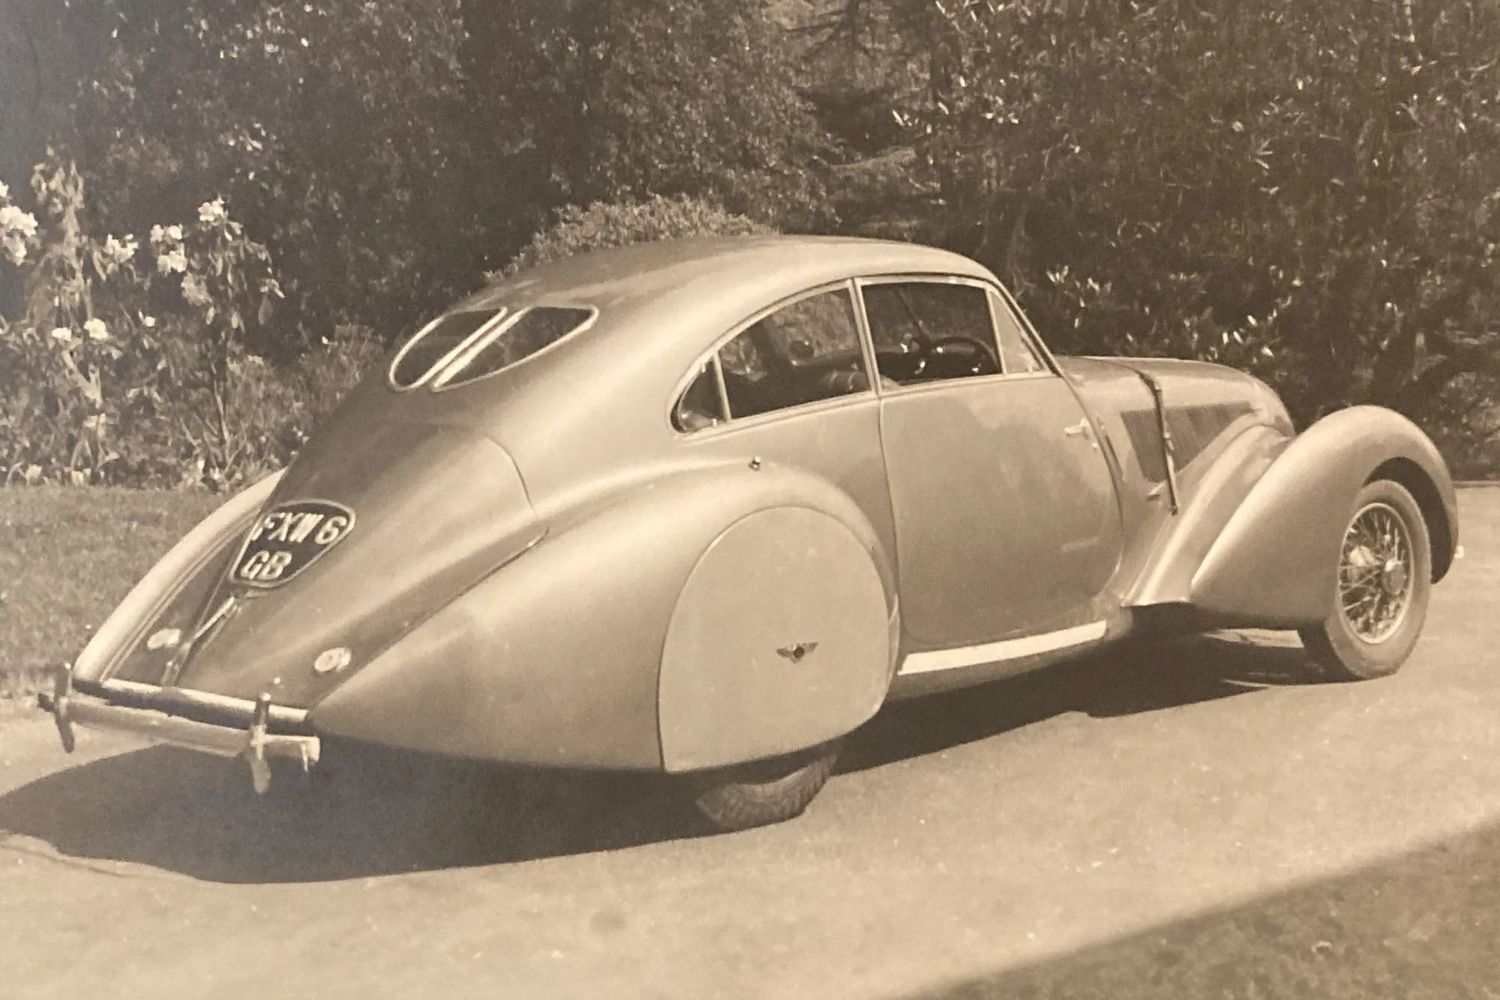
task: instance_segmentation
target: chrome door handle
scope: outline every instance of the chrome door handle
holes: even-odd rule
[[[1090,426],[1086,418],[1080,420],[1077,424],[1066,427],[1063,430],[1064,435],[1068,437],[1077,437],[1089,434]]]

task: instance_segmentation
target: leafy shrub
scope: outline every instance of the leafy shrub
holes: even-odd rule
[[[7,481],[19,477],[31,482],[44,476],[70,482],[106,481],[122,455],[115,446],[115,431],[152,418],[152,397],[166,366],[155,318],[140,309],[149,298],[149,278],[136,269],[138,242],[133,236],[94,238],[83,228],[83,182],[72,165],[53,161],[38,166],[32,183],[44,224],[9,201],[8,191],[0,213],[8,217],[5,260],[19,271],[23,295],[19,316],[0,316],[0,470]]]
[[[155,266],[137,266],[145,249],[135,235],[96,237],[88,233],[84,183],[74,165],[54,155],[34,172],[33,187],[43,221],[14,203],[0,187],[0,256],[22,287],[21,305],[9,316],[0,313],[0,481],[222,486],[284,464],[380,349],[368,336],[343,337],[277,369],[255,352],[280,291],[267,250],[248,236],[218,198],[200,205],[196,223],[152,226],[146,243]]]
[[[615,203],[597,202],[586,207],[571,205],[560,210],[554,225],[539,233],[497,274],[486,275],[492,280],[541,264],[590,251],[644,242],[700,236],[735,236],[767,234],[774,230],[745,216],[731,213],[712,202],[696,198],[655,196],[644,201]]]
[[[917,78],[894,105],[934,192],[923,237],[968,251],[1009,280],[1055,348],[1069,352],[1150,354],[1202,358],[1250,368],[1276,386],[1301,424],[1347,404],[1376,403],[1403,411],[1449,442],[1449,459],[1457,468],[1473,451],[1463,440],[1482,439],[1500,396],[1500,172],[1500,105],[1494,100],[1500,7],[1494,4],[1271,0],[1252,4],[934,3],[930,0],[873,0],[841,4],[852,15],[887,14],[871,31],[903,42],[891,77],[917,66]]]

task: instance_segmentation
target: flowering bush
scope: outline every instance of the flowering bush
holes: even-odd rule
[[[35,217],[10,202],[8,188],[0,182],[0,249],[11,263],[17,265],[23,263],[36,242],[37,224]]]
[[[23,304],[15,316],[0,315],[0,482],[182,484],[201,481],[217,487],[286,462],[308,431],[295,392],[305,373],[280,374],[250,350],[281,292],[267,250],[247,236],[219,198],[201,204],[195,223],[152,226],[145,247],[133,234],[96,236],[87,233],[84,184],[73,165],[54,156],[36,168],[32,184],[41,220],[12,201],[8,190],[0,189],[0,260],[19,273]],[[339,394],[357,377],[347,365],[339,369]]]
[[[58,478],[79,482],[106,479],[106,467],[121,458],[110,444],[112,425],[130,420],[133,398],[108,399],[112,387],[144,382],[154,361],[148,345],[129,345],[135,320],[125,307],[140,286],[133,262],[137,247],[134,239],[110,236],[101,242],[84,234],[80,221],[84,186],[73,166],[50,163],[38,167],[32,185],[47,225],[43,233],[35,217],[11,203],[7,191],[1,211],[6,262],[23,270],[24,314],[14,321],[0,315],[0,458],[6,478],[34,479],[50,472]]]

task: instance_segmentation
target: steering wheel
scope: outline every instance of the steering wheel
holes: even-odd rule
[[[919,371],[925,370],[934,356],[965,356],[970,359],[970,373],[976,375],[999,373],[1000,369],[998,357],[994,349],[982,340],[964,335],[951,335],[932,340],[926,345],[919,367]]]

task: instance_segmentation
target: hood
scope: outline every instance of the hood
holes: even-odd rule
[[[1192,412],[1216,410],[1258,413],[1270,423],[1292,431],[1284,406],[1274,391],[1262,381],[1247,373],[1217,364],[1190,360],[1083,357],[1057,357],[1059,365],[1082,394],[1103,408],[1117,412],[1149,408],[1153,405],[1144,378],[1160,385],[1168,412]]]
[[[336,422],[312,442],[287,471],[247,533],[235,538],[200,571],[208,577],[182,589],[184,595],[196,594],[191,611],[178,610],[185,640],[173,651],[140,648],[115,676],[249,699],[268,691],[277,705],[308,708],[408,630],[535,543],[544,535],[512,459],[497,443],[469,429],[424,423],[372,423]]]
[[[1133,456],[1127,467],[1134,467],[1149,485],[1165,481],[1167,474],[1159,419],[1147,379],[1160,387],[1177,470],[1182,473],[1197,459],[1211,457],[1232,428],[1245,426],[1244,420],[1271,426],[1289,436],[1294,430],[1282,402],[1267,385],[1245,372],[1206,362],[1167,359],[1063,358],[1057,360],[1093,413],[1104,421],[1111,440],[1123,459]]]

